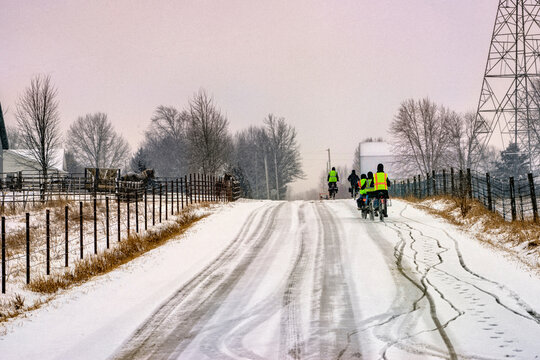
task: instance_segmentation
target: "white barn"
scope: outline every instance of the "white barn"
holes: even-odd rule
[[[1,166],[0,173],[15,173],[20,171],[27,172],[36,172],[41,170],[41,167],[31,151],[26,149],[9,149],[1,151]],[[65,149],[52,149],[52,158],[51,165],[48,170],[52,173],[67,174],[66,168]]]

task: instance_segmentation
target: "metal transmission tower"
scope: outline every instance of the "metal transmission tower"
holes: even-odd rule
[[[539,139],[540,79],[540,0],[499,0],[499,4],[484,76],[477,112],[477,124],[485,146],[490,142],[494,133],[500,133],[503,147],[507,146],[511,142],[515,142],[522,153],[526,153],[532,164],[537,153],[534,149]]]

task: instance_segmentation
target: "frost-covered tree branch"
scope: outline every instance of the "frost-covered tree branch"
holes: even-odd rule
[[[130,149],[126,140],[114,130],[112,124],[104,113],[97,113],[93,114],[88,114],[83,117],[80,117],[71,125],[67,135],[67,144],[68,148],[75,158],[78,163],[84,166],[99,168],[116,168],[121,167],[129,156]]]

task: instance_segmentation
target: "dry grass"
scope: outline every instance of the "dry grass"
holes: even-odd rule
[[[2,202],[0,195],[0,212],[2,216],[22,215],[26,212],[35,212],[47,209],[48,208],[64,208],[65,205],[71,205],[74,201],[65,196],[57,196],[56,198],[45,201],[40,201],[38,198],[34,203],[30,199],[26,201],[26,203],[19,202],[15,204],[5,201],[3,207],[1,206]]]
[[[429,203],[427,204],[423,201],[414,201],[414,205],[430,213],[443,218],[465,231],[474,226],[476,237],[481,241],[489,244],[495,247],[506,250],[513,249],[512,252],[522,261],[535,268],[540,268],[540,223],[531,221],[517,221],[511,222],[505,221],[499,213],[491,212],[485,208],[483,204],[475,200],[469,200],[467,203],[468,208],[464,216],[462,209],[462,202],[458,199],[446,196],[432,197],[428,200],[441,200],[445,202],[447,206],[441,210],[432,208]],[[526,255],[521,254],[522,249],[526,249]],[[530,258],[525,260],[524,256]]]
[[[150,230],[143,235],[134,235],[123,241],[113,248],[101,254],[78,261],[72,271],[67,271],[61,274],[55,274],[48,276],[41,276],[32,281],[28,286],[30,290],[41,293],[52,294],[62,289],[85,282],[95,276],[109,272],[137,257],[163,244],[170,239],[184,233],[190,226],[207,215],[198,215],[191,209],[185,209],[177,218],[174,222],[164,225],[160,230]]]
[[[0,322],[6,321],[19,315],[24,312],[36,309],[43,303],[39,300],[30,305],[26,304],[25,298],[21,295],[17,293],[9,297],[0,299]]]

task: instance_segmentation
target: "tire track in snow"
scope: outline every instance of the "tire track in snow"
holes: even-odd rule
[[[293,267],[288,277],[282,299],[282,309],[280,327],[280,359],[302,359],[305,353],[305,342],[302,334],[300,304],[301,290],[301,283],[305,275],[306,270],[309,257],[308,250],[306,247],[306,239],[309,235],[307,228],[305,212],[305,206],[301,206],[299,210],[299,220],[300,224],[299,237],[299,246]]]
[[[446,257],[456,256],[459,261],[459,267],[474,278],[467,280],[462,277],[451,273],[452,268],[446,271],[440,268],[447,267],[444,261],[432,268],[435,280],[447,284],[443,292],[427,277],[426,281],[440,294],[441,299],[449,303],[454,311],[458,308],[452,304],[458,301],[464,307],[469,307],[456,316],[450,319],[444,324],[445,329],[460,316],[466,315],[469,322],[468,328],[475,336],[483,341],[490,341],[492,348],[500,348],[500,351],[491,351],[492,355],[497,354],[496,356],[502,355],[504,350],[509,350],[504,356],[512,358],[521,353],[524,349],[514,346],[512,351],[508,345],[516,342],[506,337],[505,333],[511,334],[511,330],[504,332],[505,319],[504,312],[509,311],[514,315],[538,323],[538,319],[527,310],[528,306],[524,302],[519,303],[519,296],[503,285],[482,276],[470,270],[465,263],[457,241],[444,229],[427,224],[405,216],[403,214],[407,207],[406,205],[399,215],[408,222],[406,226],[412,229],[412,223],[417,223],[444,233],[452,246]],[[530,317],[516,311],[503,303],[497,295],[483,287],[481,282],[490,284],[505,292],[516,300]],[[427,235],[420,229],[413,228],[425,242],[435,242],[442,248],[439,238]],[[484,358],[484,356],[459,354],[459,358]],[[494,303],[482,301],[482,294],[494,298]],[[495,303],[505,311],[502,313],[494,308]],[[475,350],[482,352],[491,346],[486,347]],[[454,299],[449,301],[449,296]]]
[[[459,281],[462,281],[476,288],[480,291],[494,298],[499,305],[518,316],[534,321],[540,324],[540,314],[534,310],[522,299],[505,285],[487,278],[471,270],[464,261],[462,253],[459,246],[459,242],[444,229],[435,227],[431,225],[421,223],[414,219],[407,217],[402,214],[407,208],[407,204],[399,216],[401,216],[409,221],[421,224],[428,227],[434,228],[443,232],[446,236],[449,239],[453,242],[457,257],[462,268],[467,272],[480,280],[482,280],[498,287],[506,292],[509,297],[513,298],[516,302],[529,316],[523,314],[518,312],[501,302],[500,297],[493,293],[480,287],[479,285],[470,283],[456,277],[441,270],[443,272]]]
[[[286,210],[280,212],[279,219],[285,219],[285,223],[280,223],[261,251],[260,256],[254,262],[236,288],[231,292],[230,297],[239,303],[235,303],[229,299],[221,305],[217,317],[212,319],[212,325],[204,327],[204,334],[198,345],[198,351],[212,359],[218,357],[224,359],[231,358],[226,352],[237,358],[260,359],[264,358],[244,346],[244,339],[255,329],[281,310],[280,297],[285,287],[285,277],[264,298],[253,305],[249,305],[250,297],[242,294],[249,294],[255,290],[264,276],[283,243],[282,239],[296,240],[288,238],[292,228],[291,219],[295,214],[289,214],[290,204],[285,204]]]
[[[356,330],[356,323],[350,294],[344,273],[341,252],[340,230],[333,215],[325,203],[316,203],[316,209],[318,221],[321,231],[321,242],[318,247],[316,271],[321,274],[315,277],[314,290],[314,298],[318,303],[318,312],[311,321],[312,327],[307,347],[308,354],[307,358],[335,359],[356,358],[361,358],[361,348],[356,336],[351,336]]]
[[[204,340],[204,353],[209,356],[218,354],[217,349],[222,343],[230,354],[234,354],[235,358],[263,359],[263,358],[244,346],[244,338],[266,321],[281,311],[280,334],[280,342],[279,359],[291,359],[301,358],[303,353],[302,333],[300,323],[300,315],[299,286],[304,276],[305,266],[309,258],[309,248],[305,247],[304,239],[307,226],[305,222],[305,203],[298,210],[298,222],[300,226],[295,230],[288,226],[280,226],[279,233],[273,236],[278,239],[275,243],[275,248],[265,249],[264,253],[277,254],[277,247],[283,245],[283,240],[296,242],[295,256],[291,260],[291,268],[286,272],[287,276],[261,301],[252,306],[247,313],[243,314],[241,318],[235,318],[229,323],[212,330],[210,335],[206,336]],[[266,262],[260,266],[261,274],[269,270],[265,267],[270,264]],[[262,276],[255,274],[251,275],[253,282],[258,282]],[[290,218],[292,214],[285,214],[283,218]],[[249,291],[250,285],[248,284],[245,289]],[[209,352],[207,348],[215,350]],[[257,284],[252,284],[254,288]]]
[[[447,349],[447,355],[452,359],[456,359],[455,350],[434,309],[436,303],[428,292],[426,283],[416,279],[406,273],[403,263],[404,250],[407,242],[398,229],[387,226],[395,222],[391,220],[383,223],[375,222],[370,221],[366,222],[368,234],[381,249],[381,253],[388,254],[383,244],[388,241],[378,232],[378,227],[383,224],[396,232],[401,239],[394,246],[394,259],[388,258],[388,264],[395,263],[400,274],[410,283],[421,292],[421,296],[411,303],[407,301],[397,295],[393,304],[400,304],[400,308],[411,304],[411,309],[407,310],[399,311],[380,323],[370,326],[371,329],[377,328],[381,327],[382,333],[378,337],[388,344],[381,351],[381,358],[386,359],[386,352],[392,346],[398,346],[403,349],[412,353],[439,356],[444,356],[444,352],[439,349],[433,349],[428,353],[423,345],[423,350],[415,347],[411,347],[401,343],[417,334],[410,334],[410,329],[414,328],[419,316],[413,315],[420,310],[419,303],[423,298],[427,299],[430,306],[430,315],[437,328],[429,331],[438,331]],[[390,333],[393,326],[398,326],[393,337]],[[400,281],[396,279],[395,282],[398,289],[402,286]],[[419,276],[424,276],[421,272]],[[364,331],[367,329],[363,329],[359,331]],[[410,238],[415,241],[414,237]]]
[[[379,232],[380,222],[374,222],[368,219],[361,219],[358,215],[356,207],[350,209],[351,215],[358,218],[359,222],[364,224],[366,228],[365,232],[379,250],[384,259],[394,283],[396,292],[389,309],[385,312],[360,321],[360,326],[354,333],[362,334],[364,332],[371,330],[376,337],[387,345],[379,351],[382,359],[386,359],[386,355],[385,351],[390,345],[399,344],[403,340],[407,338],[410,330],[414,328],[419,318],[418,311],[419,309],[418,304],[425,296],[421,288],[411,279],[407,279],[403,283],[403,278],[407,276],[402,270],[397,267],[396,262],[403,252],[404,248],[407,244],[404,238],[400,238],[396,243],[391,242]],[[443,352],[419,351],[413,348],[408,348],[413,353],[440,357]],[[391,219],[386,220],[391,223]]]
[[[403,264],[404,249],[407,242],[401,233],[402,229],[394,225],[393,227],[388,226],[388,222],[385,225],[397,232],[402,241],[401,246],[397,253],[396,264],[401,274],[414,285],[423,293],[423,297],[417,300],[413,305],[414,312],[419,309],[418,303],[425,297],[429,305],[429,312],[436,329],[419,332],[412,334],[408,334],[395,342],[389,345],[384,349],[382,357],[386,359],[386,354],[390,347],[400,344],[401,341],[410,339],[422,333],[427,332],[437,331],[444,343],[447,349],[449,358],[453,360],[457,358],[454,346],[438,316],[435,301],[429,290],[426,280],[429,272],[436,264],[429,264],[424,271],[420,271],[420,265],[417,258],[418,251],[413,247],[417,240],[414,237],[411,230],[406,231],[412,241],[409,245],[414,254],[412,260],[417,272],[420,276],[420,280],[415,280],[412,275],[407,274]],[[417,349],[413,352],[419,352]]]
[[[192,330],[196,327],[200,329],[211,313],[215,311],[221,301],[230,291],[242,273],[261,247],[264,241],[271,233],[276,212],[281,208],[283,204],[266,207],[260,217],[262,224],[255,223],[255,219],[259,217],[259,208],[251,215],[230,245],[209,265],[182,287],[157,309],[151,317],[135,331],[133,335],[120,349],[112,359],[169,358],[172,354],[179,356],[193,338]],[[233,260],[240,257],[240,263],[227,274],[221,272],[228,266],[235,265]],[[245,254],[240,253],[241,247],[251,245]]]

